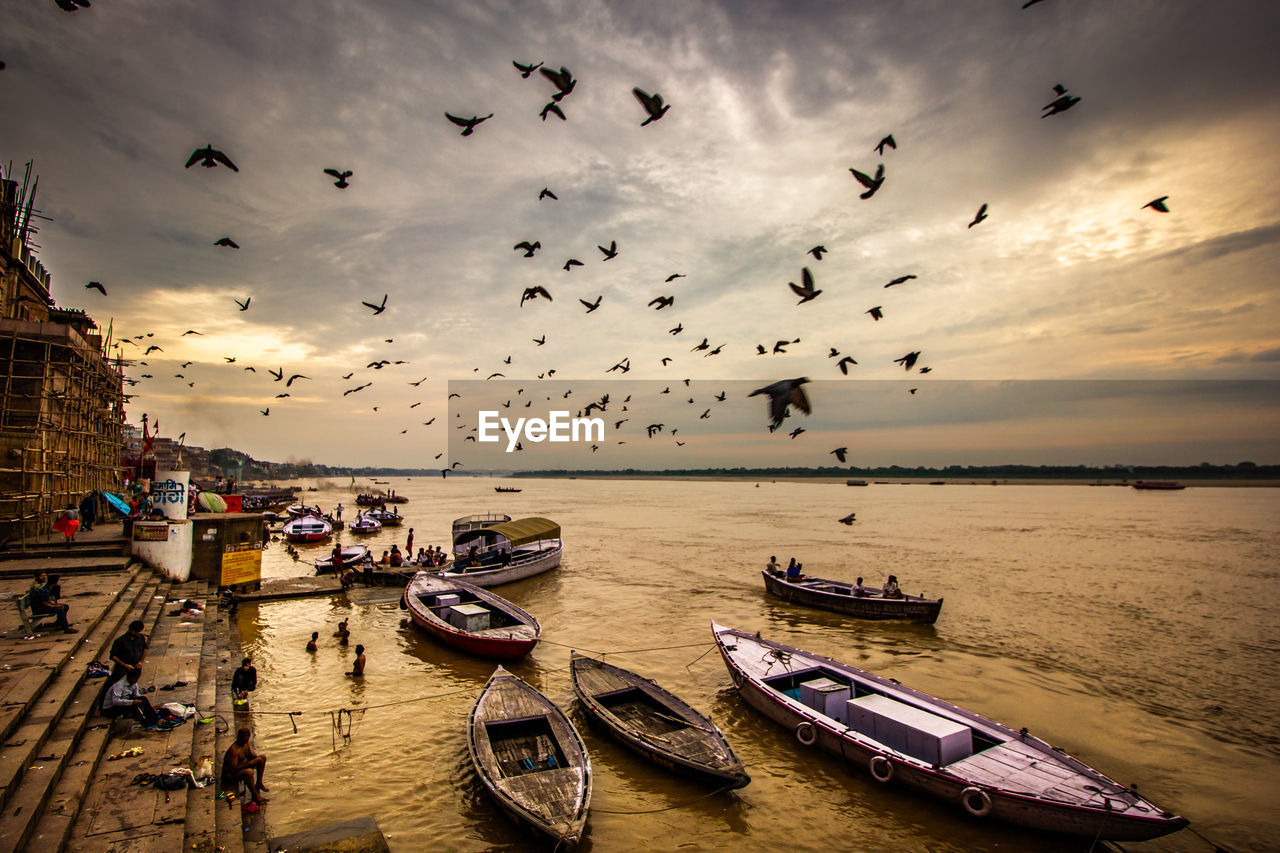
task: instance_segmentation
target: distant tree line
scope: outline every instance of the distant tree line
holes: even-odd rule
[[[697,477],[702,476],[757,478],[782,477],[842,477],[859,479],[896,478],[1033,479],[1082,479],[1115,481],[1152,480],[1237,479],[1280,479],[1280,465],[1259,465],[1253,462],[1243,462],[1233,465],[1215,465],[1206,462],[1198,465],[1176,466],[1120,466],[986,465],[982,466],[908,467],[895,465],[884,467],[830,467],[807,468],[799,467],[668,469],[658,470],[630,468],[617,470],[565,469],[514,472],[512,477],[671,476]]]

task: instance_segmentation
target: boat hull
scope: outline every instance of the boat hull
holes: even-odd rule
[[[402,596],[402,604],[409,613],[413,623],[439,640],[466,653],[499,660],[514,660],[527,656],[540,640],[540,626],[534,617],[500,596],[464,582],[448,581],[429,573],[420,573],[406,586]],[[452,591],[468,593],[492,611],[499,611],[529,628],[523,631],[515,630],[508,632],[508,636],[484,634],[462,630],[433,615],[418,597],[419,593],[436,594]]]
[[[919,692],[902,687],[848,665],[712,624],[719,650],[734,684],[744,701],[758,712],[794,733],[801,748],[820,749],[838,757],[879,783],[904,785],[962,807],[978,820],[990,818],[1033,829],[1118,841],[1142,841],[1166,835],[1188,825],[1185,819],[1163,812],[1100,773],[1061,753],[1060,763],[1073,770],[1088,770],[1090,778],[1114,793],[1099,795],[1108,805],[1105,809],[1053,801],[1033,794],[978,784],[971,778],[961,778],[941,766],[925,764],[868,739],[843,724],[789,698],[768,685],[734,654],[738,642],[761,643],[788,656],[788,669],[804,655],[802,666],[815,663],[839,672],[857,673],[860,679],[906,697],[919,699],[924,706],[951,711],[1008,733],[1011,743],[1029,744],[1024,754],[1031,767],[1038,763],[1029,757],[1038,755],[1045,766],[1059,760],[1054,749],[1038,739],[977,716]],[[1151,816],[1128,813],[1138,802]]]
[[[518,550],[510,564],[505,566],[479,567],[450,568],[440,573],[441,577],[462,580],[479,587],[487,588],[528,578],[560,566],[563,545],[557,544],[555,548],[542,549],[537,553],[520,558]]]
[[[787,581],[784,576],[775,575],[767,570],[761,570],[766,589],[769,593],[785,601],[845,614],[865,619],[884,620],[903,620],[932,625],[938,618],[943,601],[904,596],[900,599],[886,599],[879,595],[857,596],[847,593],[839,593]],[[809,583],[819,583],[825,587],[837,589],[849,589],[850,585],[842,582],[817,579],[807,579]]]
[[[342,549],[342,568],[356,568],[371,556],[368,547],[363,545],[347,546]],[[317,574],[330,573],[335,570],[331,556],[327,558],[320,558],[314,561]]]

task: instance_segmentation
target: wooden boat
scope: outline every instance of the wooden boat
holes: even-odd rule
[[[592,720],[604,726],[612,736],[644,757],[677,772],[731,788],[742,788],[751,781],[742,764],[719,729],[706,717],[679,698],[650,680],[628,670],[572,652],[570,669],[574,690]]]
[[[550,838],[558,846],[574,846],[584,837],[591,793],[591,765],[583,740],[567,716],[540,692],[499,666],[490,678],[472,710],[468,722],[468,751],[482,783],[506,813]]]
[[[370,518],[378,521],[385,527],[397,527],[402,526],[405,517],[394,511],[378,510],[374,509],[363,512],[363,517]]]
[[[794,732],[801,745],[821,748],[868,772],[880,784],[901,783],[961,807],[975,818],[991,818],[1035,829],[1120,841],[1150,840],[1188,826],[1187,820],[1158,808],[1142,796],[1038,738],[859,668],[712,622],[713,634],[734,685],[749,705]]]
[[[563,548],[560,526],[546,518],[532,517],[469,529],[454,537],[454,563],[440,574],[445,577],[457,578],[481,587],[489,587],[526,578],[553,569],[560,564]]]
[[[865,480],[857,479],[846,480],[846,486],[867,486],[869,483]]]
[[[292,520],[284,525],[283,532],[287,540],[291,542],[302,543],[323,541],[331,535],[333,527],[326,519],[315,516],[304,516]]]
[[[368,546],[359,543],[342,547],[342,568],[357,567],[366,561],[372,559]],[[332,555],[328,555],[313,561],[318,575],[335,571]]]
[[[383,527],[382,523],[376,519],[364,514],[362,514],[348,526],[349,531],[354,534],[367,535],[378,533]]]
[[[904,594],[901,598],[885,598],[881,589],[859,586],[847,582],[808,577],[795,581],[788,581],[783,571],[771,572],[765,568],[762,573],[766,589],[769,593],[786,601],[868,619],[884,619],[905,620],[928,624],[935,623],[944,600]]]
[[[1186,488],[1186,486],[1175,481],[1143,481],[1139,480],[1132,484],[1134,489],[1145,490],[1181,490]]]
[[[495,492],[504,493],[518,493],[522,491],[522,488],[508,487],[495,487]]]
[[[443,578],[439,574],[419,571],[405,588],[402,602],[415,624],[447,643],[469,653],[499,659],[518,659],[529,653],[539,641],[541,629],[535,617],[498,595],[463,581]]]

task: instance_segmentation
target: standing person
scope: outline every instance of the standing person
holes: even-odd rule
[[[221,774],[221,785],[224,790],[233,790],[239,782],[244,782],[251,795],[254,808],[245,810],[252,812],[257,811],[265,800],[260,794],[270,791],[263,783],[266,760],[266,755],[255,753],[250,745],[251,731],[245,727],[238,730],[235,742],[228,748],[224,756]]]
[[[318,651],[318,642],[319,632],[313,632],[309,641],[306,646],[305,651],[314,653]]]
[[[94,525],[97,520],[97,491],[91,491],[81,502],[79,506],[79,511],[81,524],[84,530],[89,531],[93,530]]]
[[[349,676],[358,677],[363,677],[366,663],[365,646],[358,644],[355,649],[356,653],[356,657],[353,666],[353,670],[347,673]]]
[[[74,504],[68,504],[53,525],[54,530],[63,534],[65,539],[65,544],[69,546],[73,540],[80,523],[78,510]]]
[[[110,659],[113,664],[113,670],[107,681],[108,690],[112,684],[131,672],[140,672],[140,666],[146,654],[148,646],[148,638],[143,634],[144,622],[135,619],[128,627],[127,633],[117,638],[113,643],[110,650]]]
[[[234,700],[247,701],[249,694],[256,689],[257,677],[256,668],[252,666],[251,657],[244,657],[241,666],[234,671],[231,686],[232,695]]]
[[[341,543],[335,542],[330,556],[333,564],[333,570],[337,573],[341,573],[344,563]]]
[[[117,681],[107,691],[102,702],[103,715],[113,718],[129,716],[140,722],[148,729],[156,728],[159,720],[148,699],[142,695],[137,685],[141,670],[131,670],[125,678]]]
[[[336,518],[337,521],[341,521],[344,507],[341,503],[338,503],[335,510]]]
[[[413,550],[414,536],[414,529],[411,527],[408,532],[405,551],[404,553],[411,558],[414,552]]]
[[[333,636],[339,637],[339,644],[346,647],[349,643],[350,632],[348,626],[348,620],[344,619],[338,623],[338,629]]]

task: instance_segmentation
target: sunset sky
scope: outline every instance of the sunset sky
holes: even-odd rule
[[[1280,403],[1275,382],[1243,385],[1235,380],[1280,380],[1280,157],[1280,67],[1273,56],[1280,4],[1091,0],[956,2],[524,2],[103,0],[73,14],[34,0],[5,3],[0,40],[0,166],[34,160],[44,221],[36,238],[59,306],[85,308],[102,328],[164,348],[147,356],[127,345],[131,423],[144,413],[205,448],[229,445],[263,459],[420,468],[467,458],[453,441],[476,407],[447,397],[450,380],[512,381],[550,396],[589,381],[629,394],[613,365],[627,358],[636,389],[690,381],[694,400],[732,394],[713,418],[675,412],[685,444],[647,442],[641,423],[628,424],[589,460],[592,467],[830,464],[829,448],[850,445],[850,464],[1277,461]],[[955,406],[976,387],[950,380],[1161,380],[1158,404],[1093,405],[1069,394],[1033,408],[993,393],[983,428]],[[815,411],[796,440],[765,431],[764,404],[745,393],[770,381],[809,376]],[[556,87],[538,72],[524,80],[511,61],[569,68],[578,85],[560,103],[568,121],[538,118]],[[241,169],[182,168],[192,150],[212,143]],[[660,93],[671,109],[650,126],[632,87]],[[1082,99],[1064,114],[1040,117],[1057,83]],[[801,306],[789,287],[808,266],[822,294]],[[867,201],[849,169],[872,173],[883,163],[885,184]],[[464,138],[443,115],[492,116]],[[350,188],[337,190],[323,168],[353,169]],[[892,360],[914,350],[923,354],[910,375]],[[308,375],[285,390],[266,370]],[[798,339],[782,354],[756,355],[757,346]],[[538,284],[553,295],[520,304],[522,291]],[[511,248],[525,239],[543,244],[533,259]],[[844,377],[829,349],[858,360]],[[676,303],[657,312],[646,303],[663,295]],[[1169,214],[1142,208],[1167,195]],[[388,297],[380,316],[360,305]],[[873,150],[890,133],[898,149]],[[966,228],[984,203],[989,218]],[[226,235],[243,248],[213,246]]]

